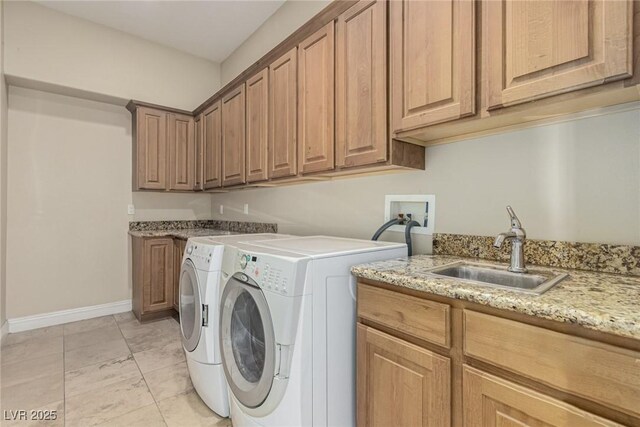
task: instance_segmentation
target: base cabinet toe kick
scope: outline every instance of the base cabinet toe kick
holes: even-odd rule
[[[582,328],[500,310],[468,302],[361,280],[358,284],[357,360],[357,427],[416,426],[462,426],[469,427],[536,426],[580,427],[593,426],[640,426],[640,342]]]

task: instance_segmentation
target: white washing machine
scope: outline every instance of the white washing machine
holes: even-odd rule
[[[378,242],[318,236],[234,244],[236,250],[226,248],[222,274],[230,276],[224,287],[220,312],[220,335],[223,366],[230,392],[230,411],[234,427],[253,426],[355,426],[356,406],[355,336],[356,332],[356,282],[350,271],[351,266],[362,263],[404,257],[407,253],[406,244]]]
[[[289,238],[289,235],[267,234],[249,234],[190,238],[187,243],[181,267],[179,293],[179,308],[183,347],[185,351],[188,369],[195,389],[206,404],[215,412],[224,417],[229,415],[228,393],[221,362],[219,342],[218,312],[221,294],[221,268],[225,242],[234,242],[239,239],[244,241]]]

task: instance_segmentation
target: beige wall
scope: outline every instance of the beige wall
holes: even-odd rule
[[[5,36],[5,72],[10,83],[80,96],[85,96],[122,103],[131,98],[185,109],[193,109],[220,88],[220,68],[219,64],[200,58],[99,25],[55,11],[28,1],[11,1],[6,3]]]
[[[127,228],[130,219],[210,219],[211,195],[140,194],[131,192],[131,115],[122,107],[27,89],[9,87],[9,138],[8,203],[7,314],[10,318],[131,299]],[[127,215],[127,206],[133,201],[136,207],[136,216]]]
[[[131,115],[121,106],[130,98],[188,109],[193,109],[220,87],[220,65],[215,63],[28,2],[6,2],[5,7],[5,70],[9,84],[8,153],[9,158],[7,199],[7,241],[6,296],[8,318],[113,302],[131,298],[127,228],[129,220],[184,219],[210,219],[210,195],[139,193],[131,192]],[[136,215],[127,215],[127,204],[136,206]],[[39,261],[38,268],[33,267],[33,259]]]
[[[7,89],[4,74],[4,62],[3,58],[4,42],[4,12],[5,2],[0,0],[0,327],[6,322],[6,236],[7,224],[6,220],[7,202],[7,100]]]
[[[444,145],[426,148],[427,170],[401,174],[359,178],[278,188],[250,190],[212,196],[214,218],[277,221],[281,232],[299,234],[330,234],[368,239],[383,221],[384,194],[434,194],[436,198],[436,232],[491,235],[507,230],[509,224],[504,205],[512,204],[531,238],[640,245],[640,106],[636,104],[630,111],[615,112],[621,108],[610,108],[601,116],[559,123]],[[428,248],[428,242],[420,239],[420,252]],[[249,203],[249,216],[242,213],[243,203]],[[385,238],[399,239],[399,233],[386,233]],[[225,206],[225,215],[218,215],[220,203]]]
[[[221,80],[222,86],[230,81],[292,33],[331,2],[331,0],[287,0],[279,9],[221,64]]]

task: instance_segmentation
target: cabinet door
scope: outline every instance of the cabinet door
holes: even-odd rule
[[[203,125],[202,114],[201,114],[194,118],[194,122],[195,156],[195,167],[194,190],[199,191],[203,190],[203,166],[204,162],[203,137]]]
[[[450,426],[450,363],[449,359],[358,323],[357,328],[357,426],[362,427],[416,426]]]
[[[222,186],[228,186],[245,183],[246,179],[245,174],[245,85],[242,84],[224,97],[222,101],[222,177]]]
[[[484,0],[483,5],[483,72],[486,76],[486,91],[485,108],[492,109],[513,105],[618,79],[632,77],[632,1],[586,0],[523,0],[517,1],[495,0]]]
[[[298,173],[297,162],[297,47],[293,49],[272,63],[269,67],[269,108],[268,165],[270,178],[277,178],[294,176]]]
[[[194,124],[193,117],[189,116],[172,113],[168,115],[169,125],[169,135],[168,139],[169,155],[169,190],[179,190],[190,191],[194,189],[195,173],[195,145]]]
[[[246,84],[246,116],[247,120],[246,127],[246,136],[247,156],[246,160],[247,176],[247,182],[253,182],[267,180],[267,154],[268,122],[268,69],[264,69],[263,71],[248,80]]]
[[[157,238],[155,239],[145,239],[143,251],[144,253],[143,276],[143,314],[161,310],[173,308],[174,276],[173,238]]]
[[[333,21],[299,44],[298,49],[298,91],[299,95],[298,112],[298,137],[299,151],[298,155],[301,172],[307,173],[334,169],[334,89],[334,25]]]
[[[202,133],[204,157],[203,162],[203,187],[205,190],[221,187],[221,149],[222,145],[221,106],[221,102],[217,101],[203,113]]]
[[[336,166],[341,167],[359,166],[387,161],[387,97],[386,22],[387,0],[361,0],[346,12],[339,16],[336,29],[337,70],[336,87]]]
[[[136,176],[136,181],[134,184],[134,189],[140,189],[163,190],[167,189],[167,179],[166,175],[167,163],[167,116],[166,112],[143,107],[138,107],[136,111],[136,134],[135,138],[136,144],[136,155],[134,165]]]
[[[392,125],[395,132],[453,120],[475,113],[475,31],[474,0],[413,1],[409,0],[390,1],[391,94],[392,112]]]
[[[573,427],[620,426],[618,424],[591,414],[575,407],[532,390],[464,365],[463,370],[463,418],[465,427],[499,427],[503,426],[536,427]]]

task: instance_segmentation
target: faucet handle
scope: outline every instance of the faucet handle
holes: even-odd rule
[[[522,228],[522,226],[519,220],[511,206],[508,205],[506,208],[511,220],[511,227],[514,228]]]

